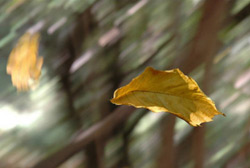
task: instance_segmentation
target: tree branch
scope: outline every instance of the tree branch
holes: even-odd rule
[[[40,161],[40,162],[33,166],[33,168],[54,168],[58,166],[64,162],[72,156],[78,152],[89,143],[97,138],[98,138],[108,133],[114,129],[117,125],[123,121],[124,121],[132,114],[135,109],[135,108],[128,106],[122,106],[115,109],[114,112],[100,122],[94,125],[87,130],[85,131],[76,138],[69,144],[63,148],[53,154],[49,157],[45,159]]]

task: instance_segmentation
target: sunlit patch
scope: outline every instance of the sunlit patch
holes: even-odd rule
[[[242,101],[241,101],[232,107],[232,109],[231,109],[233,114],[238,115],[236,116],[242,115],[244,116],[245,115],[249,112],[250,104],[250,99],[246,99]]]
[[[192,131],[192,127],[187,127],[186,122],[184,120],[177,118],[176,117],[176,122],[174,130],[176,131],[174,131],[175,133],[174,138],[174,142],[177,144],[181,142],[181,139],[182,141],[185,137],[186,136]]]
[[[121,33],[119,29],[115,27],[115,28],[112,29],[105,34],[99,39],[98,44],[103,47],[104,47],[110,44],[116,40],[117,40],[117,39],[120,35]]]
[[[4,107],[5,108],[0,109],[0,130],[3,131],[7,131],[13,129],[17,127],[28,127],[34,123],[34,122],[38,120],[38,119],[41,115],[41,111],[35,111],[31,113],[19,113],[17,112],[12,108],[8,106]]]
[[[198,4],[198,3],[202,1],[200,0],[192,0],[194,6]]]
[[[9,108],[11,107],[7,107],[5,108],[0,110],[0,130],[2,131],[6,131],[12,129],[16,127],[18,122],[18,117],[17,113],[13,112],[13,109]]]
[[[38,120],[38,119],[41,115],[41,111],[35,111],[37,112],[28,113],[19,115],[18,118],[19,122],[18,120],[18,125],[22,127],[28,127],[34,123],[34,122]]]
[[[242,87],[247,84],[250,80],[250,68],[244,72],[239,76],[235,82],[234,87],[237,88],[237,89]]]
[[[147,131],[161,119],[164,114],[165,113],[159,113],[155,114],[153,113],[149,113],[143,117],[138,124],[134,132],[136,133],[134,134],[143,134]]]
[[[92,58],[95,53],[95,51],[93,50],[89,50],[81,56],[76,60],[75,60],[70,69],[70,72],[73,73],[75,72],[86,63]]]

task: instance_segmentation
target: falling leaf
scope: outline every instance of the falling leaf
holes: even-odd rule
[[[171,113],[184,120],[193,126],[198,126],[202,123],[211,121],[214,116],[219,114],[224,115],[224,114],[218,111],[215,106],[212,100],[207,97],[200,89],[196,82],[191,78],[185,75],[178,69],[163,71],[156,70],[148,66],[143,73],[134,79],[127,85],[118,89],[114,92],[114,96],[111,102],[118,105],[131,105],[137,108],[146,108],[154,112],[167,112]]]
[[[38,56],[39,34],[35,34],[25,33],[19,40],[17,44],[10,54],[8,61],[7,68],[7,73],[11,75],[12,82],[15,87],[16,87],[18,91],[25,91],[34,88],[39,82],[40,75],[43,62],[43,58]]]

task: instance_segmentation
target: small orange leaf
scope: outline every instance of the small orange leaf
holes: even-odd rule
[[[114,96],[111,102],[118,105],[131,105],[138,108],[146,108],[154,112],[167,112],[171,113],[184,120],[193,126],[198,126],[202,123],[211,121],[214,116],[219,114],[224,115],[224,114],[218,111],[215,106],[212,100],[207,97],[200,89],[196,82],[191,78],[185,75],[178,69],[163,71],[156,70],[148,66],[143,73],[134,79],[127,85],[118,89],[114,92]]]
[[[38,56],[39,34],[35,34],[33,35],[29,33],[25,33],[19,40],[17,44],[10,54],[8,61],[7,68],[7,73],[11,75],[13,85],[17,88],[18,91],[28,90],[35,87],[39,82],[40,75],[43,62],[43,58]]]

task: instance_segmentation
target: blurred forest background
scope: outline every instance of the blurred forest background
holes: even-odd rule
[[[0,0],[0,67],[1,71],[0,85],[0,168],[155,168],[203,168],[250,168],[250,162],[250,16],[250,0]],[[172,69],[177,67],[196,80],[206,94],[214,100],[217,107],[226,117],[216,116],[213,122],[207,123],[198,128],[193,128],[185,122],[167,113],[153,113],[143,109],[137,109],[127,106],[116,106],[110,103],[114,90],[126,84],[133,78],[141,73],[148,65],[160,70]],[[23,92],[17,92],[12,85],[10,76],[6,74],[6,66],[9,54],[19,38],[27,31],[33,30],[41,33],[39,52],[44,58],[44,63],[39,87],[35,91]]]

